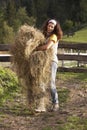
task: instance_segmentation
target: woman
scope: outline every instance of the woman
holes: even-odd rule
[[[38,52],[39,50],[43,51],[46,50],[50,48],[52,48],[53,52],[53,57],[51,67],[51,82],[50,84],[51,88],[52,104],[52,111],[57,111],[59,109],[59,105],[58,94],[56,88],[55,82],[57,69],[58,65],[58,60],[57,55],[58,43],[61,38],[62,38],[62,34],[63,34],[59,23],[54,19],[49,19],[51,20],[47,20],[44,25],[43,28],[43,33],[46,39],[46,44],[42,45],[43,46],[37,47]],[[43,99],[41,101],[42,105],[43,106],[41,106],[37,109],[35,110],[39,112],[42,111],[46,111],[46,110]]]

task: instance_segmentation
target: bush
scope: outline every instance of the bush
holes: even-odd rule
[[[20,88],[17,77],[16,78],[16,74],[9,69],[0,67],[0,103],[2,103],[6,101],[7,99],[11,99],[18,91],[19,93]]]
[[[72,29],[73,25],[73,21],[69,20],[66,20],[64,24],[63,25],[63,30],[66,32]]]

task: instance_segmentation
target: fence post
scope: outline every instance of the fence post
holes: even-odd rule
[[[62,60],[62,67],[64,67],[64,60]],[[64,55],[65,51],[64,48],[62,50]]]
[[[77,61],[77,67],[79,67],[79,63],[81,62]],[[78,50],[78,57],[80,54],[80,50]]]

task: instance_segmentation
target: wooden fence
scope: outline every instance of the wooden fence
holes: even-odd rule
[[[70,42],[72,43],[68,42],[70,43],[66,42],[62,42],[62,41],[59,43],[58,56],[59,61],[77,61],[78,65],[77,63],[77,67],[71,67],[73,68],[69,67],[69,68],[63,66],[59,67],[59,71],[67,71],[82,72],[87,72],[87,68],[83,68],[79,67],[79,62],[83,62],[87,63],[87,52],[86,54],[87,48],[87,43],[74,43]],[[8,53],[6,55],[6,51],[7,52],[9,52],[11,45],[7,44],[0,44],[0,62],[10,62],[10,57],[12,56]],[[61,50],[60,52],[62,53],[59,53],[59,48]],[[70,50],[69,51],[68,53],[66,50]],[[85,53],[80,53],[83,51]],[[73,52],[74,50],[75,52],[74,54]],[[71,49],[72,52],[70,52]],[[3,53],[4,51],[5,53],[5,54]]]
[[[71,67],[67,68],[69,67],[64,67],[63,62],[62,65],[60,68],[59,66],[59,70],[62,71],[66,71],[81,72],[87,72],[87,68],[85,67],[80,67],[80,64],[81,62],[87,64],[87,52],[86,54],[87,50],[87,43],[79,43],[67,42],[63,42],[61,41],[59,45],[59,49],[61,49],[61,55],[59,52],[58,55],[59,60],[63,61],[61,62],[66,61],[77,61],[77,66],[75,67]]]

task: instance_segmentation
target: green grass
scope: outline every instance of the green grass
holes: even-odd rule
[[[75,116],[69,116],[66,121],[65,123],[61,124],[59,124],[53,127],[51,126],[47,126],[41,130],[87,130],[87,119],[83,118],[83,119],[79,117]]]
[[[16,76],[11,70],[7,69],[4,68],[4,69],[0,67],[0,97],[1,99],[5,99],[5,100],[10,97],[11,99],[12,97],[12,93],[19,93],[19,87],[20,87],[18,83],[18,80]],[[56,122],[56,126],[55,123],[52,127],[52,123],[49,127],[47,123],[47,126],[43,126],[45,127],[41,129],[44,130],[87,130],[87,120],[86,118],[75,115],[67,115],[66,120],[65,122],[62,118],[57,121]],[[87,73],[81,73],[65,72],[58,72],[57,75],[57,80],[60,80],[64,82],[64,83],[68,82],[66,83],[72,82],[72,83],[74,82],[85,83],[83,82],[87,83]],[[12,106],[10,106],[6,107],[7,113],[9,110],[9,113],[15,115],[20,116],[24,116],[24,117],[28,115],[32,115],[33,113],[29,111],[26,107],[20,104],[18,103],[20,102],[15,102],[14,104],[14,101]],[[66,103],[67,99],[69,96],[68,97],[69,92],[68,88],[64,88],[63,86],[63,88],[59,88],[59,91],[58,89],[60,103]],[[3,122],[6,115],[5,113],[1,113],[4,111],[0,112],[0,117],[1,125],[3,125],[3,123],[1,122]],[[10,129],[9,124],[4,124],[4,128],[6,128]],[[49,118],[47,114],[46,114],[43,119],[46,121],[46,119],[48,120]],[[56,115],[52,114],[49,114],[50,118],[54,117]],[[2,110],[3,108],[5,109],[3,104],[2,106]],[[87,87],[86,85],[85,87]]]
[[[69,96],[69,91],[70,93],[69,89],[65,88],[60,88],[58,89],[58,93],[59,99],[61,104],[66,102]]]
[[[86,89],[87,89],[87,73],[81,73],[67,72],[58,72],[57,75],[57,81],[60,81],[58,80],[62,81],[63,84],[65,84],[69,85],[69,83],[74,84],[72,83],[80,84],[79,89],[81,88]],[[70,92],[68,88],[64,87],[60,88],[59,86],[58,89],[59,99],[61,104],[67,102],[68,100],[69,94]]]
[[[43,130],[52,130],[52,128],[50,127],[46,127],[46,128],[41,129]]]
[[[86,27],[82,29],[74,33],[76,34],[72,37],[72,36],[67,37],[67,36],[66,34],[63,38],[64,41],[77,42],[83,43],[87,43],[87,27]]]
[[[73,80],[71,81],[75,80],[76,81],[77,80],[81,82],[87,82],[87,73],[81,73],[67,72],[58,72],[57,74],[57,78],[63,80],[64,81]]]

